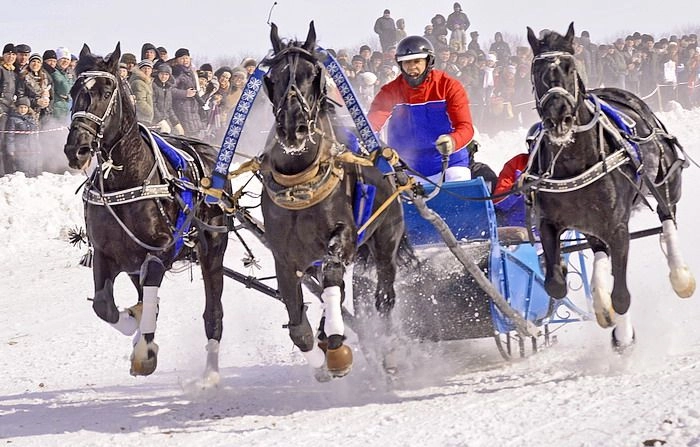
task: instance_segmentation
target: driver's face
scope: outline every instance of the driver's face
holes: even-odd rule
[[[414,59],[401,62],[402,69],[408,76],[416,78],[420,76],[427,68],[427,58],[421,58],[419,59]]]

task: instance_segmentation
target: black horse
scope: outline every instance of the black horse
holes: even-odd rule
[[[387,325],[395,300],[394,284],[397,251],[404,232],[402,207],[397,199],[391,198],[394,188],[377,168],[344,161],[338,156],[342,149],[334,133],[332,104],[326,96],[326,72],[315,51],[316,35],[312,21],[305,42],[292,41],[285,43],[279,38],[277,25],[272,24],[271,35],[273,54],[264,63],[270,68],[264,79],[265,87],[273,106],[276,124],[261,161],[264,187],[262,209],[266,230],[265,237],[274,257],[279,290],[289,315],[288,329],[292,341],[304,354],[310,365],[317,369],[317,378],[339,377],[348,373],[352,365],[352,351],[344,342],[344,324],[341,312],[344,290],[343,277],[347,266],[354,261],[358,248],[358,226],[353,215],[353,204],[368,184],[377,190],[369,205],[374,211],[387,200],[391,203],[364,231],[361,243],[368,247],[377,265],[378,282],[375,297],[375,307]],[[317,261],[325,313],[319,329],[320,349],[306,315],[301,286],[302,278],[306,272],[315,271]]]
[[[222,333],[223,258],[228,239],[223,212],[220,208],[205,206],[196,187],[200,178],[211,173],[205,167],[213,167],[216,154],[214,148],[194,140],[170,137],[170,143],[176,146],[175,156],[183,163],[176,169],[149,140],[155,137],[138,125],[128,85],[117,76],[121,45],[117,44],[115,50],[105,58],[93,55],[87,45],[83,46],[76,69],[76,82],[72,90],[72,120],[64,152],[72,168],[86,170],[96,155],[97,167],[86,183],[83,194],[87,234],[94,250],[93,271],[95,290],[93,309],[98,316],[126,335],[136,334],[131,362],[131,374],[136,375],[150,375],[156,368],[158,347],[154,340],[159,299],[157,293],[164,275],[174,262],[187,256],[194,260],[192,245],[196,246],[196,259],[201,264],[206,294],[204,317],[208,353],[205,379],[214,383],[218,382],[218,348]],[[138,304],[121,312],[115,304],[112,288],[116,277],[120,272],[127,272],[138,291]]]
[[[533,203],[546,263],[545,289],[553,298],[563,298],[567,293],[564,268],[561,263],[560,236],[566,229],[576,229],[585,234],[594,252],[594,266],[591,284],[597,321],[603,327],[615,326],[612,335],[613,345],[621,349],[633,343],[634,335],[629,312],[630,302],[626,273],[629,243],[628,224],[633,207],[651,193],[657,201],[657,212],[663,228],[663,240],[673,288],[680,297],[689,297],[695,290],[695,281],[682,259],[675,223],[676,203],[680,200],[682,169],[687,163],[680,145],[642,100],[627,91],[611,88],[587,91],[577,72],[573,55],[574,28],[572,22],[565,36],[550,31],[539,40],[528,26],[528,39],[533,51],[532,76],[537,109],[542,120],[543,130],[533,150],[528,176],[535,182]],[[615,281],[611,291],[609,282],[610,273]]]

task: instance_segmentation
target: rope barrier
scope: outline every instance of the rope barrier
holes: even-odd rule
[[[0,134],[36,134],[52,132],[59,131],[68,130],[68,127],[64,126],[56,128],[48,129],[32,131],[14,131],[0,130]]]

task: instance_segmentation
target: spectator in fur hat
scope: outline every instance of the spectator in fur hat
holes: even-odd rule
[[[247,72],[249,77],[253,72],[254,72],[257,65],[257,63],[255,59],[251,58],[247,58],[242,61],[241,65]]]

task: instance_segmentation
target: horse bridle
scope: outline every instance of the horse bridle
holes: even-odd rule
[[[94,139],[90,147],[91,157],[100,152],[104,135],[103,131],[104,125],[114,111],[116,104],[118,104],[121,112],[122,102],[116,100],[120,95],[120,80],[114,75],[106,71],[90,70],[79,74],[75,86],[80,88],[76,92],[83,90],[88,91],[94,86],[96,78],[104,78],[110,80],[115,83],[115,87],[110,96],[108,104],[102,116],[98,116],[93,113],[86,110],[73,112],[71,116],[71,127],[75,127],[86,131],[93,135]],[[105,161],[110,167],[119,170],[119,168],[111,164],[111,149]],[[118,145],[128,132],[124,132],[112,147],[112,151]],[[95,123],[95,127],[88,124],[88,122]],[[98,159],[98,163],[103,162]]]
[[[558,86],[550,87],[548,83],[543,79],[547,72],[543,72],[540,79],[541,83],[549,89],[540,96],[536,88],[535,75],[535,62],[544,61],[548,62],[547,71],[554,67],[561,72],[560,66],[562,59],[570,60],[571,63],[574,63],[574,56],[569,53],[561,51],[548,51],[535,56],[532,61],[531,78],[537,108],[540,112],[547,101],[555,96],[560,96],[570,103],[574,110],[578,108],[579,92],[579,84],[578,73],[575,71],[574,88],[574,92],[569,92],[566,88]]]
[[[312,103],[306,98],[299,88],[297,84],[295,75],[300,57],[302,57],[313,63],[317,69],[322,67],[312,53],[300,47],[288,47],[271,58],[270,62],[270,66],[280,63],[282,57],[286,60],[289,67],[289,80],[284,93],[282,97],[282,101],[278,104],[273,104],[273,111],[278,128],[281,125],[279,121],[279,116],[285,106],[290,100],[295,99],[299,102],[303,114],[308,126],[309,132],[308,139],[315,144],[315,142],[312,138],[316,131],[316,121],[321,108],[321,103],[323,99],[324,80],[322,71],[316,75],[321,77],[319,97]],[[276,134],[275,136],[279,143],[282,144]]]

